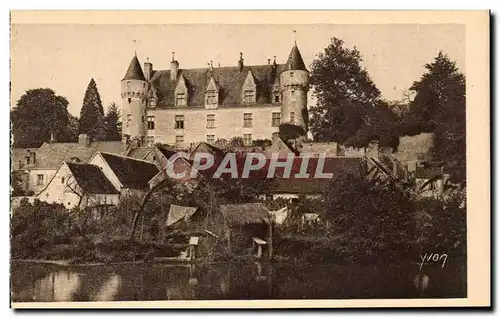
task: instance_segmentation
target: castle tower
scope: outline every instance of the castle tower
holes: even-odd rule
[[[132,59],[127,71],[121,82],[122,112],[122,140],[127,141],[137,139],[141,142],[146,134],[146,108],[148,87],[149,85],[144,75],[136,54]]]
[[[296,43],[295,43],[290,53],[287,61],[280,75],[280,81],[282,97],[282,111],[281,113],[282,123],[288,123],[303,127],[307,133],[307,121],[308,117],[307,110],[307,94],[309,87],[309,73],[304,63],[301,55]]]

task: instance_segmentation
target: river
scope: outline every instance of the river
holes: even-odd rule
[[[337,266],[329,264],[268,264],[254,263],[242,265],[217,264],[207,265],[181,265],[157,264],[77,266],[63,266],[15,262],[11,264],[11,293],[13,302],[90,301],[182,300],[263,299],[323,299],[398,298],[466,298],[466,289],[465,269],[460,266],[425,266],[420,272],[417,264],[366,266]]]

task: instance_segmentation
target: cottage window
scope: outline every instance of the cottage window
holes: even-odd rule
[[[155,128],[155,120],[154,116],[147,116],[147,129],[150,130],[154,130]]]
[[[186,94],[184,93],[177,93],[176,98],[176,105],[181,106],[185,106],[187,103]]]
[[[42,174],[37,174],[37,185],[44,185],[44,175]]]
[[[215,114],[208,114],[207,117],[207,123],[206,128],[215,128]]]
[[[175,118],[175,129],[184,129],[184,116],[182,115],[176,115]]]
[[[215,142],[215,136],[214,134],[211,134],[207,135],[207,143],[212,144],[216,143]]]
[[[184,142],[184,136],[182,135],[177,135],[176,138],[176,147],[181,147]]]
[[[209,105],[216,105],[217,103],[217,92],[214,90],[208,90],[206,94],[206,104]]]
[[[254,103],[255,101],[255,91],[253,90],[245,90],[244,93],[244,102],[247,103]]]
[[[244,113],[243,119],[244,119],[243,127],[252,127],[253,123],[253,120],[252,113]]]
[[[63,185],[65,181],[65,177],[61,177],[61,182]]]
[[[251,146],[252,144],[252,134],[244,134],[243,139],[245,147],[246,146]]]
[[[272,126],[275,127],[279,127],[281,123],[281,113],[277,112],[273,112],[272,115]]]

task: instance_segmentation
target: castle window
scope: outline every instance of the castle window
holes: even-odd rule
[[[209,105],[215,105],[218,103],[217,92],[214,90],[208,90],[206,94],[206,104]]]
[[[245,90],[244,93],[244,102],[247,103],[255,103],[255,91],[253,90]]]
[[[179,106],[185,106],[187,104],[186,95],[185,93],[177,93],[176,98],[176,105]]]
[[[127,118],[126,125],[128,128],[131,124],[132,118],[132,115],[131,114],[127,114]]]
[[[274,101],[275,103],[279,103],[280,101],[280,95],[279,94],[275,94],[274,97]]]
[[[129,105],[131,102],[131,98],[129,96],[128,101]]]
[[[213,134],[209,134],[209,136],[208,134],[206,138],[207,142],[207,143],[212,144],[216,143],[215,142],[215,135]]]
[[[184,142],[184,136],[182,135],[177,135],[176,138],[176,147],[181,147]]]
[[[295,122],[295,112],[290,112],[290,123],[294,124]]]
[[[154,107],[155,105],[156,107],[156,102],[154,97],[151,97],[150,100],[150,106]]]
[[[244,134],[243,139],[244,145],[247,146],[251,146],[252,144],[252,134]]]
[[[175,118],[175,129],[184,129],[184,116],[182,115],[176,115]]]
[[[207,117],[207,123],[206,128],[215,128],[215,114],[208,114]]]
[[[154,116],[147,116],[147,129],[150,130],[154,130],[155,128],[155,120]]]
[[[129,87],[130,89],[131,82],[129,81],[128,80],[126,84],[128,89]]]
[[[281,126],[281,113],[272,113],[271,116],[271,126],[275,127],[279,127],[280,124]]]
[[[37,174],[37,185],[44,185],[44,175],[42,174]]]
[[[154,136],[146,136],[146,143],[151,146],[152,145],[154,145]]]
[[[252,113],[244,113],[243,116],[243,126],[246,127],[252,127],[253,125],[253,118]]]

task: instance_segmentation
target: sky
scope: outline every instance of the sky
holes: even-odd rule
[[[295,39],[308,69],[315,56],[329,44],[332,37],[342,38],[348,48],[356,47],[362,55],[363,65],[381,92],[383,98],[390,100],[402,100],[404,91],[425,72],[424,65],[432,61],[440,50],[448,54],[451,60],[456,61],[459,69],[465,74],[465,25],[455,24],[309,24],[305,25],[265,24],[248,25],[212,24],[117,25],[65,24],[13,24],[11,30],[11,109],[26,90],[41,87],[53,89],[56,93],[69,99],[69,113],[79,116],[85,90],[91,78],[95,79],[105,109],[112,101],[121,104],[120,83],[135,51],[142,65],[147,57],[153,64],[153,69],[169,69],[173,51],[181,69],[206,67],[212,59],[214,66],[236,66],[241,51],[246,65],[267,64],[267,59],[276,56],[277,63],[285,63]],[[315,105],[311,96],[309,104]]]

